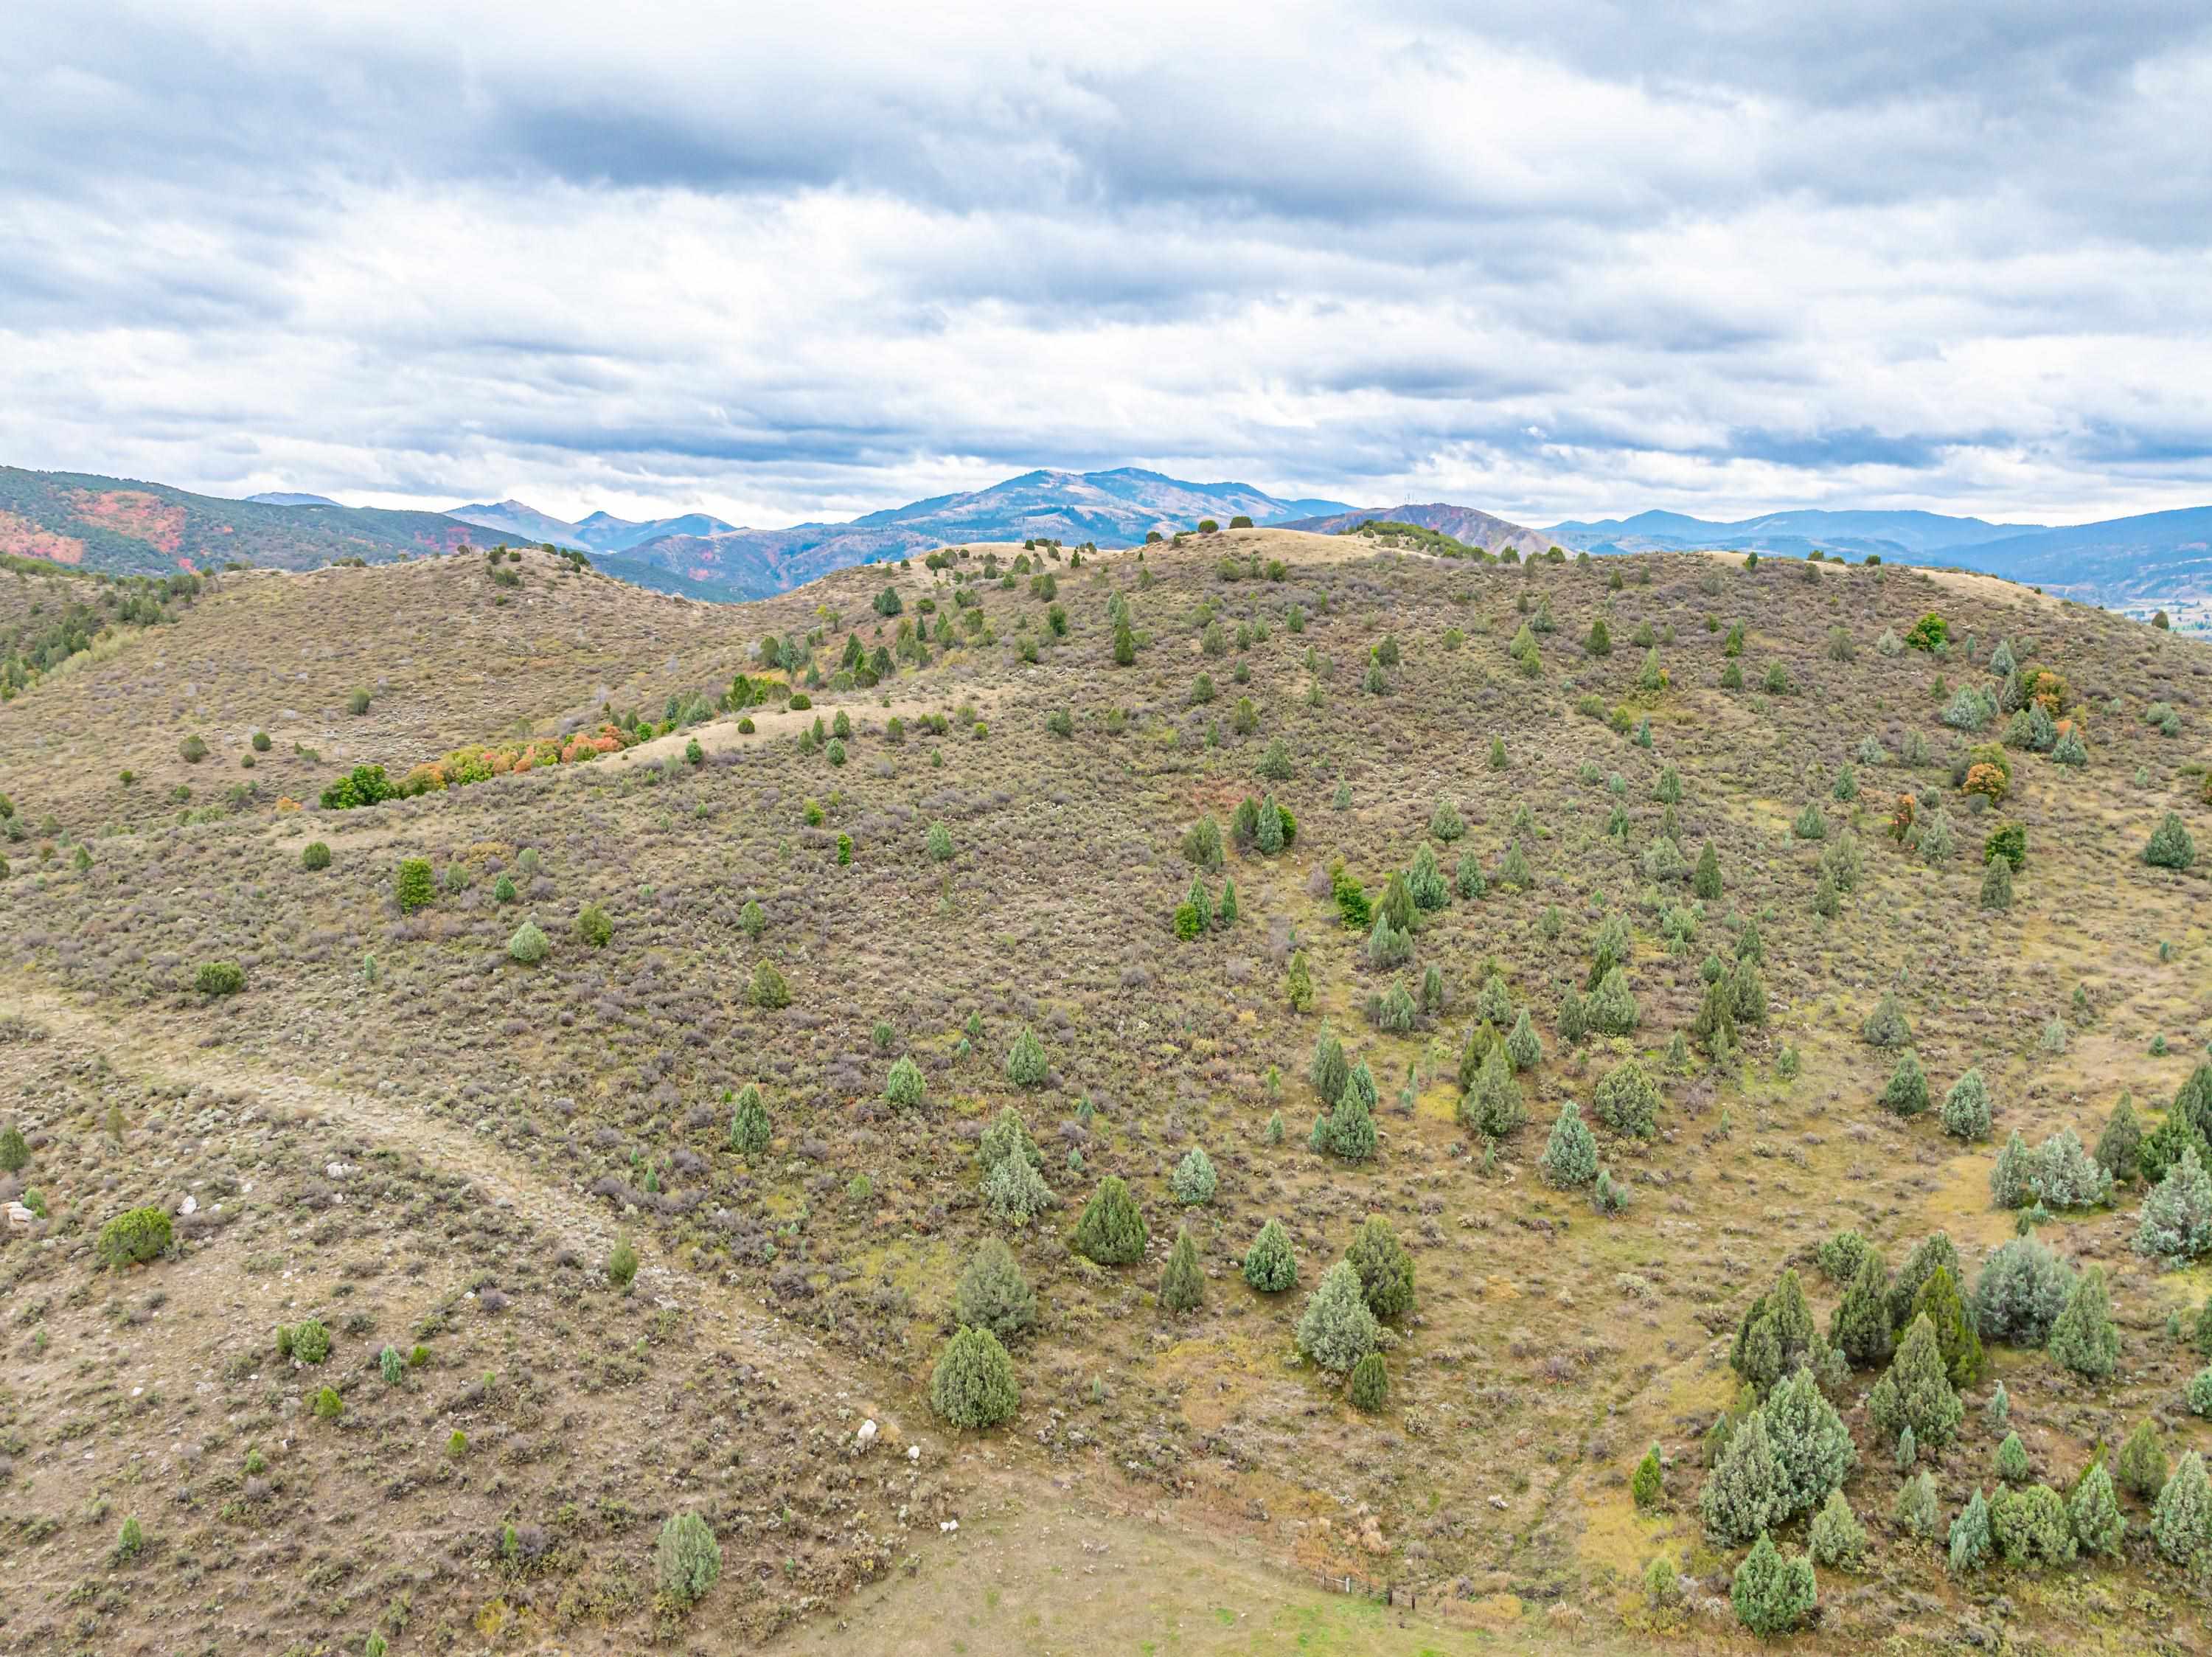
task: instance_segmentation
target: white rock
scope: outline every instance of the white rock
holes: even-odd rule
[[[857,1438],[860,1447],[866,1448],[877,1438],[878,1429],[877,1424],[872,1418],[865,1421],[858,1431]]]
[[[957,1520],[950,1520],[940,1522],[940,1532],[956,1532],[959,1527]]]
[[[179,1206],[179,1215],[190,1215],[197,1212],[198,1207],[196,1197],[187,1195]]]
[[[920,1444],[910,1445],[908,1453],[908,1457],[910,1461],[918,1461],[921,1453]]]

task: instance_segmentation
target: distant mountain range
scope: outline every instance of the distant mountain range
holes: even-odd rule
[[[1731,521],[1712,521],[1670,512],[1648,511],[1626,519],[1562,522],[1544,532],[1561,546],[1599,553],[1661,550],[1735,549],[1801,557],[1812,550],[1894,562],[1957,566],[1995,574],[2090,601],[2132,609],[2212,594],[2212,506],[2142,515],[2075,527],[2007,524],[1915,511],[1806,509]]]
[[[1596,553],[1726,548],[1801,557],[1811,551],[1981,570],[2090,601],[2139,611],[2176,601],[2212,599],[2212,505],[2058,528],[1911,511],[1804,509],[1724,522],[1663,511],[1532,529],[1470,507],[1437,502],[1358,509],[1329,499],[1283,498],[1241,483],[1197,484],[1133,467],[1084,473],[1036,470],[980,490],[937,496],[841,522],[811,522],[775,530],[737,527],[702,513],[634,521],[599,511],[572,523],[510,499],[435,513],[345,507],[318,496],[275,490],[241,502],[200,496],[156,484],[0,467],[0,551],[122,574],[243,564],[302,570],[355,556],[374,563],[500,540],[546,542],[586,551],[607,574],[659,590],[719,600],[769,595],[849,565],[899,558],[949,545],[1047,539],[1124,547],[1211,519],[1335,534],[1370,519],[1413,523],[1492,551],[1540,552],[1553,545]]]

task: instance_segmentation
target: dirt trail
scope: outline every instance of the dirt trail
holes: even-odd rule
[[[774,1371],[801,1392],[845,1398],[898,1439],[898,1424],[875,1395],[874,1384],[860,1368],[833,1360],[809,1335],[762,1307],[736,1287],[683,1270],[665,1255],[651,1227],[626,1230],[604,1202],[516,1161],[469,1130],[375,1093],[332,1087],[266,1063],[191,1045],[149,1020],[116,1008],[81,1002],[21,972],[0,978],[0,1016],[19,1015],[58,1036],[101,1055],[119,1071],[149,1073],[309,1111],[385,1147],[410,1151],[433,1169],[468,1177],[485,1198],[528,1218],[554,1243],[575,1247],[589,1258],[603,1257],[624,1235],[641,1256],[637,1292],[696,1313],[702,1337],[723,1342],[746,1362]]]

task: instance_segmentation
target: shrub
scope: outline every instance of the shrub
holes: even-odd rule
[[[1073,1245],[1075,1252],[1102,1265],[1129,1264],[1143,1257],[1148,1236],[1140,1212],[1124,1182],[1117,1176],[1109,1176],[1102,1179],[1079,1218]]]
[[[95,1243],[96,1258],[113,1270],[149,1262],[164,1253],[172,1244],[173,1227],[169,1215],[159,1207],[148,1206],[129,1210],[111,1219],[101,1228]]]
[[[343,1398],[333,1386],[325,1386],[319,1390],[313,1401],[313,1413],[319,1419],[334,1421],[343,1416],[345,1410]]]
[[[695,1514],[675,1514],[665,1521],[658,1538],[655,1558],[656,1581],[660,1594],[673,1605],[688,1606],[703,1597],[718,1581],[722,1562],[721,1550],[708,1524]]]
[[[526,920],[509,939],[507,947],[508,955],[516,962],[525,965],[534,965],[543,960],[549,951],[550,944],[546,935],[533,920]]]
[[[605,1273],[611,1283],[618,1289],[628,1289],[633,1282],[640,1267],[640,1257],[627,1238],[619,1239],[609,1254],[605,1265]]]
[[[579,911],[574,927],[580,940],[588,947],[595,948],[604,947],[611,939],[612,929],[611,918],[601,906],[595,903],[586,905]]]
[[[1808,1534],[1808,1554],[1820,1565],[1855,1569],[1863,1563],[1869,1543],[1868,1533],[1853,1512],[1840,1487],[1832,1491],[1811,1523]]]
[[[754,1006],[769,1010],[781,1009],[790,1005],[791,992],[785,978],[771,961],[763,959],[757,964],[750,984],[750,997]]]
[[[1597,1146],[1575,1102],[1570,1100],[1562,1106],[1539,1162],[1545,1179],[1554,1186],[1565,1189],[1576,1188],[1595,1179],[1598,1167]]]
[[[1377,1345],[1380,1329],[1368,1305],[1357,1270],[1347,1259],[1332,1266],[1308,1301],[1297,1327],[1297,1343],[1300,1352],[1323,1369],[1340,1374],[1347,1372]]]
[[[893,1106],[901,1108],[912,1108],[921,1104],[924,1094],[924,1080],[919,1067],[910,1057],[902,1056],[890,1066],[883,1091],[883,1097]]]
[[[954,855],[954,844],[948,828],[942,821],[933,821],[926,833],[926,849],[931,861],[939,862],[949,862]]]
[[[1279,1221],[1271,1218],[1263,1225],[1252,1246],[1247,1251],[1242,1265],[1245,1282],[1261,1293],[1280,1293],[1295,1286],[1298,1276],[1295,1253],[1287,1233]]]
[[[312,1365],[319,1365],[326,1360],[331,1349],[331,1339],[326,1326],[316,1319],[310,1317],[289,1327],[286,1339],[280,1343],[291,1357],[299,1362]]]
[[[1656,1119],[1661,1100],[1657,1088],[1632,1057],[1614,1068],[1599,1083],[1593,1099],[1598,1118],[1613,1132],[1648,1140],[1656,1135]]]
[[[213,997],[234,994],[242,990],[245,982],[243,971],[236,963],[227,961],[208,961],[201,964],[195,972],[194,989],[202,995]]]
[[[1031,1089],[1042,1086],[1048,1078],[1049,1068],[1045,1050],[1032,1029],[1025,1026],[1009,1051],[1005,1063],[1006,1075],[1017,1086]]]
[[[304,869],[312,872],[329,868],[331,859],[330,850],[326,844],[316,840],[305,847],[301,854],[301,865]]]
[[[394,879],[394,897],[402,912],[410,912],[428,905],[436,899],[437,885],[430,863],[426,859],[404,859],[398,864]]]

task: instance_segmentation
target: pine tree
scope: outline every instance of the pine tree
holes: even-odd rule
[[[2212,1482],[2209,1482],[2202,1454],[2193,1450],[2184,1454],[2160,1492],[2154,1508],[2153,1534],[2160,1552],[2169,1562],[2200,1569],[2212,1556]]]
[[[1928,1319],[1934,1329],[1947,1374],[1954,1387],[1965,1388],[1977,1385],[1986,1371],[1986,1361],[1974,1319],[1969,1315],[1949,1267],[1939,1266],[1929,1277],[1917,1294],[1909,1323],[1921,1316]]]
[[[1143,1218],[1125,1183],[1117,1176],[1109,1175],[1102,1180],[1079,1217],[1073,1244],[1074,1251],[1096,1263],[1107,1265],[1127,1264],[1143,1258],[1148,1238]]]
[[[2130,1094],[2124,1092],[2113,1110],[2096,1147],[2095,1160],[2118,1182],[2132,1181],[2138,1171],[2142,1134],[2133,1110]]]
[[[1863,1037],[1868,1043],[1879,1048],[1901,1048],[1908,1046],[1912,1039],[1911,1029],[1893,994],[1885,993],[1874,1013],[1870,1014],[1863,1028]]]
[[[1910,1426],[1918,1443],[1938,1447],[1951,1441],[1963,1417],[1964,1408],[1949,1380],[1934,1325],[1924,1314],[1915,1317],[1898,1347],[1891,1366],[1868,1397],[1869,1417],[1881,1432],[1893,1436]]]
[[[1368,1093],[1362,1090],[1355,1079],[1348,1077],[1334,1112],[1316,1121],[1312,1141],[1313,1147],[1351,1162],[1363,1162],[1373,1158],[1378,1142]]]
[[[1182,1313],[1194,1309],[1203,1302],[1204,1280],[1194,1246],[1186,1228],[1180,1229],[1164,1270],[1158,1292],[1160,1307],[1172,1313]]]
[[[1834,1408],[1822,1394],[1811,1370],[1800,1368],[1777,1383],[1762,1408],[1780,1481],[1782,1520],[1815,1509],[1844,1482],[1856,1461],[1850,1434]]]
[[[1994,1206],[2010,1210],[2025,1206],[2031,1198],[2035,1161],[2019,1131],[2015,1129],[1994,1164],[1989,1179]]]
[[[1569,1189],[1580,1186],[1595,1179],[1598,1165],[1597,1146],[1574,1100],[1564,1103],[1539,1162],[1546,1180],[1557,1187]]]
[[[1606,1035],[1624,1036],[1633,1033],[1640,1020],[1639,1011],[1621,966],[1615,965],[1607,970],[1589,1000],[1588,1011],[1591,1027]]]
[[[1293,1011],[1303,1013],[1310,1010],[1314,999],[1314,988],[1310,972],[1304,950],[1293,951],[1286,976],[1285,992],[1287,1002]]]
[[[1855,1367],[1869,1368],[1887,1362],[1893,1347],[1893,1332],[1887,1309],[1888,1273],[1880,1256],[1869,1249],[1863,1258],[1831,1320],[1829,1343]]]
[[[2052,1358],[2068,1368],[2093,1380],[2107,1379],[2116,1369],[2119,1347],[2118,1333],[2112,1319],[2102,1268],[2093,1264],[2081,1273],[2063,1310],[2051,1327],[2047,1346]]]
[[[1924,1539],[1932,1539],[1937,1533],[1941,1524],[1939,1498],[1932,1477],[1924,1469],[1902,1484],[1892,1511],[1893,1519],[1909,1533]]]
[[[1355,1234],[1346,1257],[1358,1275],[1370,1310],[1380,1319],[1394,1319],[1411,1310],[1414,1301],[1415,1265],[1387,1221],[1379,1215],[1369,1215]]]
[[[1376,1348],[1380,1329],[1366,1302],[1358,1273],[1348,1261],[1340,1261],[1331,1267],[1309,1300],[1296,1330],[1298,1350],[1322,1368],[1337,1373],[1348,1372],[1359,1359]]]
[[[1657,1089],[1633,1057],[1617,1066],[1601,1080],[1594,1094],[1594,1107],[1600,1120],[1613,1132],[1644,1139],[1656,1136],[1656,1118],[1662,1100]]]
[[[1042,1086],[1048,1078],[1049,1067],[1045,1050],[1032,1029],[1025,1027],[1008,1051],[1006,1062],[1006,1072],[1010,1081],[1018,1087],[1032,1088]]]
[[[1978,1069],[1969,1069],[1946,1093],[1939,1116],[1945,1132],[1969,1142],[1985,1139],[1990,1131],[1991,1109],[1986,1082]]]
[[[1261,1293],[1279,1293],[1295,1286],[1298,1276],[1295,1252],[1287,1233],[1279,1221],[1272,1218],[1266,1221],[1243,1259],[1243,1270],[1246,1282]]]
[[[1795,1631],[1812,1611],[1817,1601],[1817,1587],[1812,1563],[1802,1556],[1783,1556],[1769,1537],[1763,1532],[1731,1580],[1730,1600],[1741,1623],[1764,1639]]]
[[[1325,1024],[1318,1038],[1309,1070],[1310,1081],[1325,1105],[1333,1105],[1341,1096],[1350,1070],[1342,1045]]]
[[[1659,1445],[1654,1441],[1635,1470],[1631,1481],[1632,1496],[1638,1511],[1648,1512],[1656,1507],[1664,1494],[1664,1470]]]

